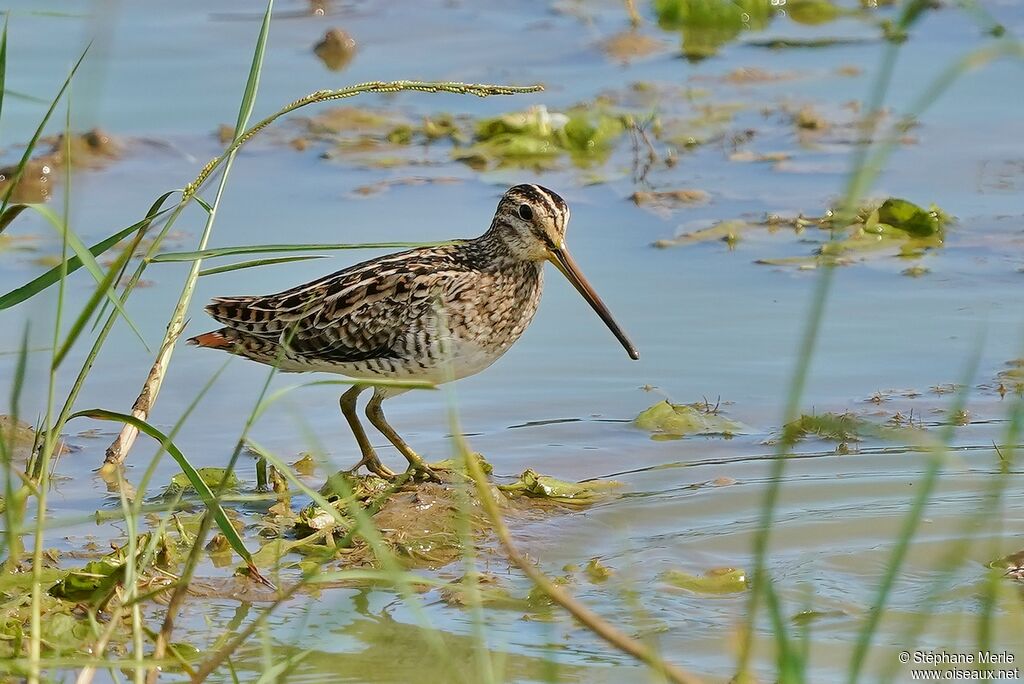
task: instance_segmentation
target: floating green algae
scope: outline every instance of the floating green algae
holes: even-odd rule
[[[568,156],[576,166],[585,167],[604,162],[610,154],[616,141],[625,131],[625,122],[622,116],[610,112],[597,105],[583,105],[563,112],[550,112],[545,106],[536,106],[524,111],[505,114],[495,117],[482,119],[476,123],[472,145],[453,150],[453,157],[476,169],[512,166],[540,169],[553,168],[561,157]]]
[[[913,444],[924,444],[928,438],[925,432],[898,413],[891,417],[885,425],[869,420],[850,412],[839,413],[827,412],[818,414],[804,414],[784,426],[779,437],[768,440],[767,444],[775,444],[781,441],[793,443],[812,438],[840,444],[840,452],[844,452],[848,443],[861,441],[867,438],[902,441]]]
[[[805,414],[785,426],[783,433],[785,437],[792,441],[797,441],[813,437],[829,441],[841,442],[860,441],[864,433],[874,429],[874,424],[849,412],[840,414],[827,412],[822,414],[812,415]]]
[[[225,490],[236,490],[240,485],[240,481],[233,471],[229,472],[226,468],[216,467],[204,467],[196,470],[202,480],[213,492],[223,486]],[[195,489],[185,473],[176,473],[171,479],[163,493],[164,498],[173,497],[180,493],[185,494],[195,494]]]
[[[539,474],[528,468],[512,484],[498,485],[499,490],[512,497],[523,496],[535,499],[543,499],[557,503],[573,505],[589,505],[607,497],[612,489],[619,487],[621,483],[609,481],[570,482]]]
[[[681,35],[681,51],[684,57],[692,61],[698,61],[716,55],[722,47],[738,38],[745,32],[765,30],[776,17],[787,17],[793,22],[806,25],[822,25],[835,20],[844,14],[844,10],[829,0],[788,0],[784,8],[774,0],[655,0],[653,4],[659,27],[665,30],[678,31]]]
[[[612,569],[605,565],[597,558],[592,558],[586,565],[583,570],[592,583],[601,583],[606,581],[615,573]]]
[[[940,233],[949,219],[947,215],[934,205],[926,210],[907,200],[895,198],[890,198],[885,200],[865,222],[867,226],[889,227],[903,232],[914,237],[923,238],[930,237]]]
[[[710,569],[701,575],[695,575],[679,570],[671,570],[664,572],[661,576],[661,580],[675,588],[703,594],[722,594],[741,593],[748,588],[746,572],[742,569],[727,567]]]
[[[681,50],[684,57],[692,61],[699,61],[715,55],[721,47],[735,40],[743,31],[762,30],[768,26],[777,13],[770,0],[654,0],[654,8],[659,27],[666,30],[677,31],[681,33]]]
[[[694,404],[676,404],[663,400],[653,405],[639,414],[633,422],[638,427],[661,436],[713,435],[731,436],[745,431],[745,426],[721,415],[715,410],[708,407],[706,403]]]

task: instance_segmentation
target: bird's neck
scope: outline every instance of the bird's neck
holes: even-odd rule
[[[539,268],[543,263],[543,256],[539,259],[533,254],[535,245],[529,243],[515,231],[498,223],[497,218],[486,233],[470,241],[474,252],[481,264],[482,270],[493,271],[518,270],[530,271]]]

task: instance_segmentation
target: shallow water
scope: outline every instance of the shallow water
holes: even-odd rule
[[[613,478],[624,483],[624,496],[588,510],[516,525],[517,542],[549,572],[598,557],[616,573],[605,585],[578,579],[573,592],[628,631],[649,637],[672,660],[717,682],[732,676],[746,595],[704,596],[666,590],[657,576],[671,567],[697,574],[717,566],[754,567],[751,553],[777,432],[819,272],[754,264],[756,259],[810,254],[811,246],[790,231],[747,233],[732,250],[722,241],[658,250],[651,243],[722,220],[773,213],[819,215],[841,194],[854,147],[840,125],[819,136],[802,136],[779,107],[810,104],[830,120],[853,120],[844,103],[866,99],[886,47],[871,19],[894,16],[886,11],[809,27],[781,17],[696,64],[679,56],[679,33],[658,29],[646,4],[641,32],[660,42],[654,53],[623,65],[602,52],[601,42],[629,26],[620,3],[336,3],[315,17],[304,2],[278,3],[257,102],[257,118],[312,90],[401,77],[546,85],[543,94],[485,99],[403,94],[351,102],[391,108],[415,118],[439,112],[487,116],[543,103],[552,111],[645,81],[665,90],[655,106],[666,119],[693,115],[682,89],[701,89],[697,102],[742,105],[719,140],[697,147],[636,183],[629,137],[620,140],[609,162],[589,169],[475,171],[450,159],[445,144],[416,152],[419,164],[383,169],[322,157],[324,143],[299,152],[281,143],[299,128],[287,120],[239,154],[218,218],[212,246],[248,243],[437,240],[483,232],[502,189],[515,182],[539,182],[560,192],[573,209],[569,241],[577,260],[642,353],[632,363],[576,293],[551,271],[542,309],[520,343],[492,369],[453,388],[463,429],[503,477],[530,467],[565,479]],[[966,382],[971,422],[953,430],[954,450],[897,583],[868,669],[906,680],[895,660],[915,616],[930,602],[923,649],[975,649],[986,562],[1019,549],[1024,505],[1012,476],[1002,506],[979,529],[947,591],[929,598],[930,578],[994,480],[1011,400],[982,387],[1022,351],[1021,130],[1010,96],[1024,86],[1021,64],[1003,61],[969,73],[921,117],[869,193],[937,204],[957,218],[944,247],[912,262],[884,254],[837,269],[802,405],[806,412],[911,413],[937,433],[954,398],[929,388]],[[187,182],[220,149],[215,127],[234,118],[261,16],[250,2],[95,5],[83,16],[12,15],[7,86],[49,99],[87,36],[100,35],[73,95],[75,129],[98,125],[127,142],[122,160],[74,175],[71,199],[73,227],[87,244],[137,220],[159,193]],[[802,442],[786,471],[768,565],[789,615],[810,608],[829,613],[812,624],[812,682],[839,681],[929,457],[910,448],[868,441],[839,456],[830,442]],[[279,610],[267,631],[279,654],[296,645],[316,651],[297,668],[298,681],[476,681],[472,615],[425,594],[426,616],[462,669],[447,671],[426,647],[419,618],[386,590],[337,589]],[[529,622],[514,610],[487,612],[487,641],[503,681],[543,681],[554,666],[564,681],[651,681],[651,675],[564,619]],[[120,506],[94,471],[110,439],[110,425],[71,424],[74,452],[62,461],[53,497],[56,547],[73,548],[89,535],[106,541],[112,528],[71,523]],[[336,468],[354,462],[357,451],[338,414],[335,388],[303,389],[269,411],[254,428],[254,440],[290,459],[316,438]],[[196,466],[223,465],[266,377],[263,369],[236,359],[176,440]],[[888,105],[902,112],[946,65],[989,39],[965,13],[947,8],[927,14],[901,50]],[[727,415],[751,427],[748,435],[656,441],[629,421],[663,394],[678,402],[722,399]],[[192,305],[189,335],[211,326],[200,307],[211,295],[276,291],[367,257],[340,251],[329,259],[202,277]],[[87,384],[78,405],[127,411],[153,358],[121,324]],[[450,453],[445,394],[413,392],[387,403],[390,418],[411,443],[432,459]],[[180,347],[151,422],[171,427],[224,358],[210,351]],[[186,267],[156,263],[128,308],[151,347],[158,345]],[[60,250],[53,233],[38,217],[25,215],[7,232],[34,238],[32,249],[0,254],[0,289],[7,291],[42,271],[35,259]],[[4,313],[0,351],[16,350],[24,321],[32,321],[34,347],[49,344],[53,293]],[[343,26],[361,46],[347,70],[330,73],[310,50],[330,26]],[[180,626],[179,638],[202,644],[236,616],[237,602],[210,601]],[[651,189],[704,189],[712,201],[661,215],[632,204],[632,192]],[[993,647],[1020,650],[1021,606],[1008,593],[994,612]],[[4,103],[4,142],[26,140],[43,106],[8,98]],[[748,41],[823,35],[867,41],[818,49],[765,49]],[[730,162],[732,136],[753,129],[748,150],[791,154],[783,164]],[[44,406],[46,354],[34,354],[24,407]],[[985,2],[1011,35],[1024,32],[1024,10],[1014,2]],[[167,249],[191,249],[205,216],[192,208]],[[362,198],[355,187],[413,176],[454,182],[404,185]],[[722,79],[739,67],[755,67],[788,77],[749,85]],[[758,660],[767,680],[772,670],[769,624],[763,620]],[[913,388],[921,396],[871,404],[870,396],[890,388]],[[258,646],[240,654],[239,669],[257,672],[262,658]],[[71,282],[70,311],[89,295],[81,272]],[[153,446],[139,443],[129,474],[140,473]],[[68,383],[86,351],[80,344],[63,366]],[[0,356],[0,379],[10,381],[15,356]],[[917,279],[900,273],[915,262],[931,270]],[[156,478],[164,482],[176,471],[166,458]],[[287,376],[274,379],[275,388],[297,383]],[[74,436],[95,426],[99,437]],[[835,75],[853,65],[861,75]]]

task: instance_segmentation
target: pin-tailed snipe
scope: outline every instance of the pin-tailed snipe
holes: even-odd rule
[[[570,257],[564,239],[570,211],[560,195],[537,185],[518,185],[508,190],[500,200],[489,230],[479,237],[441,246],[421,248],[372,259],[275,295],[215,298],[206,308],[211,316],[226,327],[191,338],[192,345],[220,349],[291,372],[316,371],[336,373],[358,379],[415,379],[440,383],[477,374],[502,356],[521,335],[537,311],[542,289],[544,261],[551,261],[589,303],[634,360],[638,353]],[[366,418],[409,460],[410,468],[430,476],[429,468],[387,422],[381,408],[382,400],[406,390],[378,385],[366,407]],[[341,410],[356,438],[362,457],[355,467],[363,466],[385,478],[395,474],[380,462],[359,421],[356,410],[357,397],[368,386],[356,384],[340,397]]]

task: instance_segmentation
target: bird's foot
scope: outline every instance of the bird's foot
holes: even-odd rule
[[[417,462],[411,462],[406,472],[409,474],[414,481],[440,483],[444,481],[439,473],[448,472],[447,468],[434,465],[429,465],[421,460]]]
[[[389,481],[395,480],[397,474],[381,463],[379,459],[375,456],[365,456],[354,466],[348,472],[354,476],[360,467],[365,466],[370,473]]]

